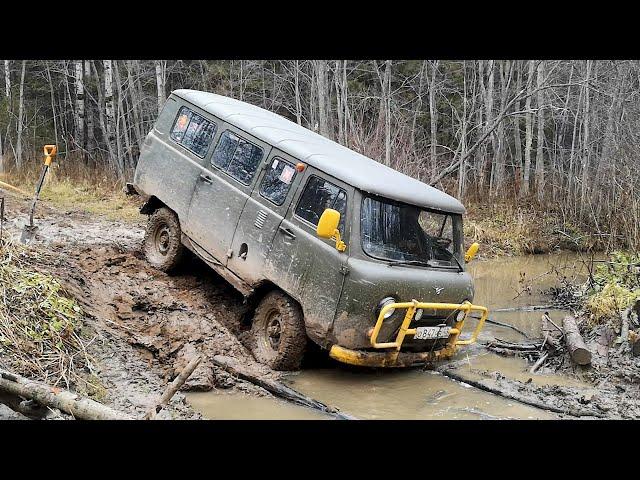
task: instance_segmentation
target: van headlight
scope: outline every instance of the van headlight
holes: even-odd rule
[[[384,307],[393,303],[396,303],[396,299],[393,297],[384,297],[379,303],[376,309],[376,318],[378,318],[380,314],[380,313]],[[390,308],[392,309],[387,310],[383,318],[387,319],[391,316],[392,316],[395,311],[395,308]]]
[[[415,321],[419,321],[422,317],[424,312],[423,313],[423,309],[417,309],[414,315],[414,319]]]
[[[466,312],[462,310],[459,310],[456,316],[456,322],[461,322],[464,318],[466,314]]]

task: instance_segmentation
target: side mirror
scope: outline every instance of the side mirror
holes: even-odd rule
[[[319,238],[330,238],[335,237],[336,241],[336,249],[341,252],[346,250],[346,244],[342,241],[338,227],[340,220],[340,213],[333,209],[325,209],[319,220],[316,231]]]
[[[465,254],[465,263],[469,263],[476,255],[479,249],[479,243],[475,242],[469,247],[469,248]]]

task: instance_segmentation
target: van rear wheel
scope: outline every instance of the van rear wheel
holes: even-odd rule
[[[145,257],[152,266],[164,272],[168,272],[176,268],[183,258],[184,252],[184,248],[181,242],[181,230],[179,221],[177,215],[172,211],[166,207],[162,207],[153,212],[149,218],[144,238],[143,247]]]
[[[299,368],[307,346],[307,339],[302,311],[298,304],[292,298],[281,292],[275,291],[267,294],[260,302],[255,311],[251,332],[250,349],[257,360],[275,370],[295,370]]]

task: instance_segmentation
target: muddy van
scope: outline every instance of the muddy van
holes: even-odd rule
[[[152,131],[147,135],[131,187],[146,200],[140,212],[149,216],[143,248],[148,262],[164,272],[175,268],[187,248],[243,294],[255,306],[251,328],[251,349],[256,359],[277,370],[298,369],[309,340],[327,350],[332,358],[348,364],[382,367],[407,366],[451,357],[459,346],[474,343],[488,313],[485,307],[473,305],[474,285],[465,265],[477,252],[477,243],[463,253],[463,205],[455,198],[355,152],[271,112],[243,102],[210,93],[180,89],[171,93]],[[475,317],[468,332],[461,332],[469,317]]]

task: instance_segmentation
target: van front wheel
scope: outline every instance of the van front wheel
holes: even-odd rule
[[[158,209],[150,215],[147,226],[144,239],[143,246],[145,257],[152,266],[164,272],[168,272],[174,269],[180,262],[183,256],[184,248],[181,242],[181,231],[179,221],[176,214],[165,206]]]
[[[307,339],[302,311],[297,303],[287,295],[277,290],[266,295],[261,301],[255,311],[251,332],[250,349],[257,360],[275,370],[295,370],[299,368],[307,345]]]

